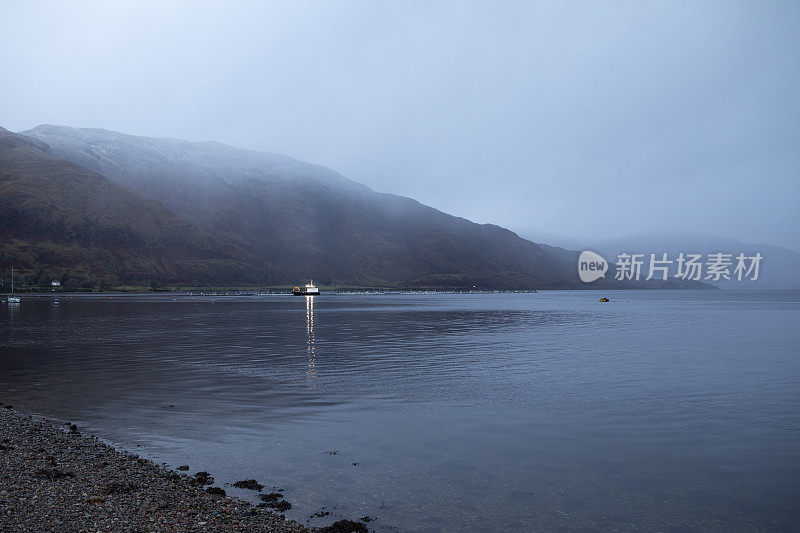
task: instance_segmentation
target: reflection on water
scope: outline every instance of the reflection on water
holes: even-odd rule
[[[314,296],[305,296],[306,302],[306,324],[307,352],[308,364],[306,374],[307,388],[313,388],[316,376],[316,357],[314,343]]]
[[[19,312],[21,304],[18,302],[8,302],[7,306],[8,308],[8,326],[7,333],[9,342],[13,338],[15,330],[14,326],[14,322]]]
[[[370,528],[395,531],[528,530],[797,530],[800,495],[800,294],[796,293],[729,293],[713,291],[603,293],[613,302],[599,305],[597,292],[568,294],[332,296],[298,298],[293,296],[220,298],[84,296],[68,299],[30,298],[0,314],[0,400],[73,422],[110,440],[168,463],[212,472],[220,484],[251,477],[283,489],[293,507],[286,515],[304,522],[324,506],[334,514],[310,522],[315,526],[370,515]],[[226,486],[231,494],[251,499],[251,493]]]

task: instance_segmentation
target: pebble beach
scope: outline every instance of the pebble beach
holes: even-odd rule
[[[4,404],[0,409],[0,531],[77,531],[209,531],[304,532],[308,529],[268,509],[225,495],[224,488],[212,486],[213,477],[207,473],[182,474],[134,454],[117,450],[93,436],[82,435],[77,427],[20,412]]]

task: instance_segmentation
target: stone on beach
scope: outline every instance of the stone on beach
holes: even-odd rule
[[[264,486],[253,479],[246,479],[244,480],[238,481],[232,484],[235,487],[240,488],[257,491],[261,491]]]
[[[64,426],[14,410],[0,409],[0,493],[0,531],[193,531],[199,528],[218,531],[287,532],[309,531],[304,526],[235,498],[223,497],[224,489],[212,487],[207,491],[195,481],[198,476],[182,478],[173,471],[132,454],[118,451],[96,438],[69,432]],[[206,481],[212,476],[206,472],[201,478]]]

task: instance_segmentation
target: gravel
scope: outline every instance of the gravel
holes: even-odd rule
[[[305,532],[306,528],[279,515],[216,491],[207,492],[203,484],[210,476],[199,483],[193,476],[182,477],[172,470],[130,453],[118,451],[92,436],[84,436],[75,428],[60,426],[49,420],[25,414],[9,408],[0,408],[0,531],[159,531],[208,531]]]

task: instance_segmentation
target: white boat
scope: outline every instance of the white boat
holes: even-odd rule
[[[313,279],[311,282],[307,284],[302,288],[298,286],[294,287],[292,291],[293,295],[301,295],[308,296],[319,295],[320,293],[319,289],[313,284]]]
[[[11,292],[8,298],[8,303],[20,303],[22,299],[18,296],[14,296],[14,269],[12,265],[11,278]]]

